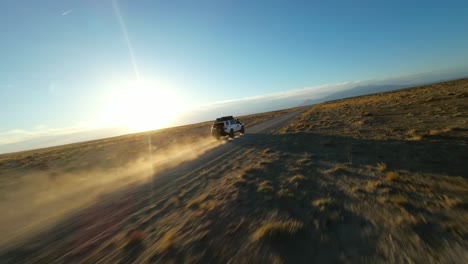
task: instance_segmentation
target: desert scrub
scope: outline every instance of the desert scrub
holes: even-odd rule
[[[262,154],[264,155],[268,155],[274,153],[274,151],[269,148],[268,148],[264,150]]]
[[[399,195],[393,195],[389,197],[388,201],[389,201],[394,204],[399,205],[404,205],[408,203],[408,198],[405,196],[401,194],[397,194]]]
[[[173,247],[175,243],[177,231],[176,229],[169,229],[158,241],[158,243],[156,249],[155,248],[156,253],[161,253]]]
[[[350,166],[347,164],[337,164],[337,165],[327,170],[324,170],[323,173],[326,174],[331,174],[341,172],[347,171],[345,170]]]
[[[296,175],[294,176],[289,178],[288,181],[289,183],[297,186],[303,182],[305,181],[305,177],[302,175]]]
[[[138,243],[142,242],[145,238],[147,236],[145,232],[140,230],[134,230],[128,234],[128,242],[131,243]]]
[[[202,194],[190,200],[188,204],[187,205],[188,208],[193,209],[198,209],[202,203],[206,201],[206,200],[210,198],[210,195],[208,194]]]
[[[253,241],[268,240],[282,240],[286,239],[291,238],[299,233],[304,230],[304,226],[301,222],[294,220],[290,220],[286,221],[280,221],[268,223],[265,224],[255,231],[251,237]]]
[[[258,186],[257,191],[263,193],[269,193],[273,192],[273,186],[271,182],[266,180],[266,181],[261,182]]]
[[[294,192],[290,189],[288,188],[281,188],[277,193],[278,197],[281,199],[291,199],[295,198]]]
[[[310,165],[312,163],[312,159],[313,155],[311,154],[307,154],[303,157],[302,157],[296,161],[296,164],[301,165],[299,166]]]
[[[445,134],[450,132],[454,129],[452,128],[447,128],[443,129],[432,129],[428,131],[428,135],[433,136],[437,136]]]
[[[380,203],[390,203],[399,206],[403,206],[407,204],[408,202],[408,198],[402,194],[396,194],[394,195],[377,197],[377,201]]]
[[[248,182],[244,177],[240,176],[241,177],[236,177],[235,182],[234,180],[234,185],[238,187],[242,187],[248,185]]]
[[[391,182],[396,181],[400,178],[399,174],[398,173],[393,171],[390,171],[386,173],[385,176],[386,179]]]
[[[417,134],[419,133],[415,130],[417,129],[412,129],[407,132],[408,139],[414,141],[418,141],[422,139],[423,137],[423,135]]]
[[[442,195],[441,197],[441,201],[443,206],[449,208],[460,207],[464,204],[463,200],[455,197],[450,197],[446,195]]]
[[[381,162],[380,162],[378,163],[377,164],[377,169],[382,172],[386,170],[387,169],[387,165],[385,163]]]
[[[209,201],[205,201],[199,205],[199,208],[206,211],[210,211],[214,209],[215,208],[217,204],[216,201],[212,200],[207,200]]]
[[[320,208],[318,209],[323,210],[327,207],[332,207],[337,206],[338,202],[336,200],[329,197],[325,197],[327,198],[319,198],[312,201],[311,202],[312,206],[316,207],[314,208]]]
[[[385,186],[383,182],[374,180],[375,181],[368,181],[365,187],[366,191],[369,192],[373,192],[378,189],[384,186]]]
[[[261,171],[260,167],[254,166],[252,167],[250,167],[244,170],[244,175],[247,174],[253,175],[261,173]]]

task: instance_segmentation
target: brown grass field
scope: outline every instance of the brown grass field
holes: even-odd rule
[[[17,238],[28,237],[32,233],[54,224],[60,219],[79,208],[92,204],[100,197],[136,184],[147,182],[152,176],[164,170],[175,167],[182,162],[195,159],[203,153],[224,143],[214,140],[210,135],[211,121],[202,123],[116,137],[47,148],[0,155],[0,212],[8,212],[0,218],[0,232],[3,236],[0,240],[0,247]],[[271,112],[238,117],[248,127],[298,109],[293,108]]]
[[[0,156],[0,211],[5,212],[0,221],[0,231],[5,235],[1,243],[0,259],[8,263],[322,263],[468,263],[468,78],[390,92],[335,101],[311,106],[287,123],[272,131],[249,134],[231,141],[215,141],[203,135],[209,131],[209,122],[195,125],[39,150]],[[154,180],[151,189],[145,183],[165,169],[189,166],[188,160],[202,160],[214,149],[226,150],[219,157],[186,174],[179,174],[169,181]],[[251,124],[271,120],[300,109],[250,116],[243,120]],[[148,163],[148,133],[151,139],[153,159]],[[155,173],[147,173],[150,166]]]

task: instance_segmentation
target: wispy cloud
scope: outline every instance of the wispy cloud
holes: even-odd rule
[[[347,82],[331,84],[326,84],[290,90],[267,94],[254,96],[235,99],[218,101],[202,105],[201,107],[207,108],[220,106],[233,103],[249,102],[256,101],[264,101],[282,99],[298,99],[302,100],[307,99],[311,99],[317,97],[322,97],[329,93],[335,92],[350,88],[371,81],[347,81]]]
[[[72,12],[71,8],[70,10],[68,10],[62,13],[62,14],[60,15],[65,16]]]

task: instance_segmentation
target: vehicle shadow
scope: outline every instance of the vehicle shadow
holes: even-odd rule
[[[232,144],[248,148],[265,149],[269,148],[284,153],[310,153],[320,160],[338,163],[351,163],[356,166],[364,166],[369,165],[374,166],[378,163],[384,163],[393,170],[405,170],[412,173],[419,173],[442,174],[452,176],[457,176],[468,177],[468,167],[465,162],[468,158],[467,143],[461,144],[456,141],[426,141],[428,140],[416,141],[384,140],[362,139],[340,136],[333,136],[310,133],[298,132],[300,133],[280,134],[248,134],[244,135],[244,141],[233,141]]]
[[[324,187],[319,177],[294,178],[287,175],[289,163],[286,159],[272,160],[261,158],[253,161],[262,163],[261,168],[241,171],[238,179],[233,180],[237,190],[227,204],[199,216],[201,222],[211,223],[203,240],[198,241],[201,245],[194,246],[191,251],[198,249],[203,256],[199,263],[208,263],[213,261],[239,263],[267,263],[277,261],[284,263],[312,263],[359,262],[377,260],[376,237],[367,232],[374,224],[362,216],[355,213],[347,207],[354,198],[337,188],[332,191]],[[302,145],[291,146],[294,140],[304,140],[304,138],[286,137],[282,135],[260,134],[248,134],[236,140],[230,141],[231,145],[249,149],[261,149],[260,153],[279,153],[283,157],[291,153],[302,154],[308,150]],[[207,250],[210,254],[202,254]],[[268,188],[261,188],[262,184]]]

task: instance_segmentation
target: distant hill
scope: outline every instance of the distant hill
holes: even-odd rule
[[[415,85],[368,85],[364,86],[358,86],[342,91],[337,92],[327,96],[317,99],[312,99],[306,100],[300,105],[308,105],[315,104],[327,101],[335,100],[344,98],[351,97],[359,96],[369,94],[378,93],[395,90],[406,88],[408,88]]]

